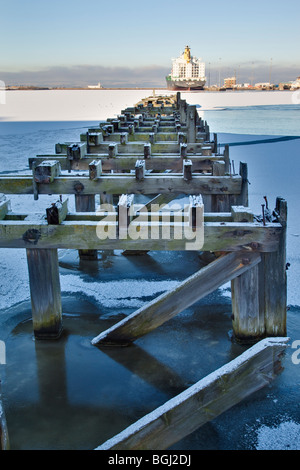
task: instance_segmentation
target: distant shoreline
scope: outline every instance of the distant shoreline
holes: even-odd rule
[[[140,89],[134,88],[114,88],[112,89],[74,89],[26,90],[20,89],[15,93],[7,91],[2,98],[4,98],[0,104],[0,121],[98,121],[104,120],[111,116],[118,116],[123,109],[136,103],[154,93],[158,94],[175,94],[170,90],[155,88]],[[228,107],[241,106],[295,105],[300,103],[300,91],[292,92],[287,90],[270,92],[257,90],[239,91],[229,90],[225,92],[201,91],[181,92],[184,99],[191,104],[197,105],[198,111],[221,110]]]
[[[141,90],[158,90],[166,92],[176,93],[178,91],[183,92],[194,93],[204,93],[208,92],[213,93],[220,92],[224,93],[225,92],[275,92],[293,92],[296,90],[284,89],[277,89],[279,88],[271,89],[249,88],[244,88],[234,89],[230,88],[226,89],[206,88],[202,90],[190,90],[186,89],[178,90],[171,90],[167,88],[159,87],[103,87],[99,88],[95,86],[96,87],[45,87],[23,86],[9,86],[5,88],[5,91],[69,91],[67,90],[76,91],[97,91],[130,90],[136,91]]]

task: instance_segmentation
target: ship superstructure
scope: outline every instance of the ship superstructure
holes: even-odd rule
[[[206,82],[205,71],[205,63],[201,61],[201,58],[199,59],[191,55],[189,46],[186,46],[184,52],[177,58],[172,60],[172,69],[170,74],[166,78],[167,84],[167,88],[172,90],[181,89],[203,89]]]

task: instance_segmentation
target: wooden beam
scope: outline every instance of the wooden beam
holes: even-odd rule
[[[143,194],[173,193],[182,194],[240,194],[241,188],[241,176],[230,177],[226,176],[202,176],[194,175],[192,180],[187,181],[182,178],[182,174],[168,173],[170,174],[157,175],[153,174],[145,176],[144,180],[137,181],[135,176],[123,175],[103,175],[95,181],[83,176],[61,176],[57,178],[50,184],[39,184],[39,194],[80,194],[85,195],[98,194],[102,192],[114,194],[136,193]],[[0,192],[7,194],[33,194],[32,178],[28,176],[2,176],[0,179]]]
[[[287,346],[289,338],[268,338],[259,342],[227,364],[200,380],[195,384],[139,420],[120,433],[99,446],[94,450],[163,450],[167,449],[206,423],[218,416],[256,391],[266,386],[277,377],[282,368],[281,363],[283,354]]]
[[[145,306],[141,308],[92,340],[92,345],[119,344],[127,344],[148,333],[155,329],[203,297],[212,292],[225,283],[239,275],[260,262],[260,254],[252,254],[230,253],[220,257],[199,271],[182,282],[175,288],[163,294]]]
[[[184,222],[178,222],[176,228],[180,225],[183,233],[182,238],[174,238],[174,230],[176,222],[166,222],[155,221],[150,223],[147,221],[143,222],[135,218],[131,223],[133,229],[148,227],[148,238],[140,238],[119,240],[116,236],[110,236],[104,231],[108,228],[116,233],[117,221],[117,213],[114,218],[108,215],[99,221],[95,220],[80,220],[65,221],[58,225],[49,226],[46,221],[39,218],[28,220],[0,220],[0,248],[27,248],[34,244],[36,248],[96,249],[145,250],[186,250],[187,239],[184,235]],[[204,244],[202,249],[195,243],[195,250],[212,251],[237,251],[242,250],[252,252],[272,252],[277,250],[282,227],[275,223],[263,226],[258,223],[239,223],[220,221],[222,222],[204,222]],[[151,230],[159,230],[163,234],[157,239],[151,239]],[[163,233],[164,228],[170,228],[170,234],[164,237]]]
[[[66,156],[48,155],[34,157],[29,159],[29,167],[31,168],[34,161],[38,164],[44,161],[50,160],[54,158],[60,163],[62,170],[67,170],[71,169],[76,170],[88,170],[90,162],[101,160],[102,162],[102,170],[108,172],[106,171],[114,170],[115,172],[128,171],[134,167],[137,156],[132,154],[119,155],[114,158],[110,158],[108,154],[100,154],[94,153],[81,158],[83,159],[69,161]],[[186,149],[187,149],[186,144],[181,144],[182,153],[161,155],[162,154],[153,154],[147,161],[147,168],[158,171],[162,171],[168,168],[178,172],[181,171],[182,163],[180,156],[184,158],[188,155],[188,158],[192,161],[194,171],[211,171],[213,163],[222,161],[222,156],[203,156],[201,155],[187,154]],[[139,158],[143,158],[142,153]]]

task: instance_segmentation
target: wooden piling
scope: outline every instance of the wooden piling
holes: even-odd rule
[[[188,105],[187,108],[187,142],[196,142],[196,116],[197,112],[196,107],[195,105]]]
[[[95,212],[95,195],[89,195],[75,194],[75,208],[77,212]],[[97,260],[98,256],[97,250],[79,250],[78,252],[81,260]]]
[[[273,253],[267,253],[262,256],[262,262],[260,268],[260,287],[262,307],[265,317],[265,334],[268,336],[285,336],[287,333],[286,319],[287,315],[287,285],[286,262],[286,238],[287,216],[287,202],[279,196],[276,200],[276,204],[274,213],[278,222],[282,225],[282,230],[280,236],[278,250]]]
[[[38,339],[58,339],[62,330],[62,316],[61,295],[59,275],[59,269],[57,249],[39,249],[31,248],[26,250],[29,276],[31,299],[33,327],[35,337]]]
[[[234,337],[237,341],[248,343],[255,342],[265,336],[264,312],[260,310],[259,293],[259,266],[257,265],[253,267],[253,268],[231,281],[232,303],[232,321]]]
[[[10,449],[9,438],[8,432],[6,419],[3,404],[2,405],[1,393],[0,395],[0,450],[8,450]]]

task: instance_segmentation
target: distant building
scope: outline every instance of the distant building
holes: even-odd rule
[[[278,89],[281,90],[287,90],[291,89],[291,82],[281,82],[280,84],[279,82]]]
[[[235,88],[236,86],[236,77],[228,77],[230,78],[225,78],[224,81],[224,87],[227,88]]]
[[[251,87],[250,83],[238,83],[240,84],[236,84],[235,88],[239,90],[243,89],[242,90],[246,89],[251,88]]]
[[[88,88],[93,89],[101,89],[102,87],[99,81],[97,85],[89,85]]]
[[[257,83],[255,84],[255,88],[260,89],[269,89],[273,87],[273,85],[268,82],[260,82],[262,83]]]

